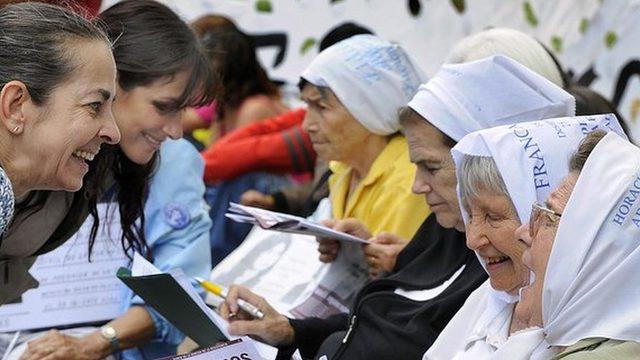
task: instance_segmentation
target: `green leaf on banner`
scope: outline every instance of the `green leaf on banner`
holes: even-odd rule
[[[589,21],[585,18],[583,18],[580,23],[579,28],[579,32],[582,34],[586,33],[587,30],[589,26]]]
[[[451,0],[451,2],[456,11],[461,14],[464,13],[466,7],[465,0]]]
[[[605,43],[606,47],[610,49],[615,45],[618,40],[618,38],[617,34],[613,31],[610,31],[606,33],[605,38]]]
[[[268,13],[272,12],[272,5],[270,0],[257,0],[255,4],[255,7],[258,12],[263,12]]]
[[[316,40],[313,38],[308,38],[301,44],[300,49],[300,55],[304,55],[316,44]]]
[[[533,7],[529,1],[525,1],[523,4],[523,8],[526,20],[533,27],[537,27],[539,22],[535,13]]]
[[[556,53],[561,53],[562,51],[562,47],[563,43],[562,38],[561,38],[558,36],[552,36],[551,41],[551,45],[553,49]]]

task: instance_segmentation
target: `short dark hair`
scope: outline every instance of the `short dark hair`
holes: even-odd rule
[[[54,88],[66,81],[79,65],[73,60],[72,41],[87,40],[103,41],[106,45],[110,46],[109,40],[104,32],[92,22],[68,9],[58,6],[42,3],[28,2],[8,5],[0,9],[0,88],[12,80],[18,80],[25,84],[34,103],[40,105],[44,103]]]
[[[581,172],[588,158],[596,146],[607,134],[607,132],[600,130],[595,130],[587,135],[580,143],[577,150],[573,153],[569,161],[569,171],[572,172],[576,171]]]
[[[367,28],[352,22],[346,22],[341,24],[334,28],[324,35],[319,45],[319,50],[320,52],[333,45],[341,41],[349,38],[356,35],[367,34],[373,34],[373,32]]]
[[[403,127],[409,124],[414,123],[426,122],[430,124],[428,120],[424,118],[418,113],[409,106],[405,106],[400,109],[399,114],[399,122]],[[453,148],[457,143],[456,141],[440,130],[439,132],[442,138],[442,144],[449,148]]]
[[[118,73],[118,83],[123,90],[128,91],[137,86],[145,86],[161,79],[173,76],[184,70],[190,70],[190,78],[179,99],[179,108],[208,105],[214,98],[219,84],[204,51],[190,27],[176,14],[166,6],[153,0],[124,0],[110,7],[100,14],[101,20],[105,23],[109,37],[114,41],[113,51]]]
[[[616,116],[625,134],[630,135],[629,130],[624,119],[615,106],[598,92],[587,87],[578,85],[571,85],[565,89],[576,99],[576,116],[583,115],[592,115],[612,113]]]

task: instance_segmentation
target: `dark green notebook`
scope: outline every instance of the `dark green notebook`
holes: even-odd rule
[[[223,341],[229,341],[220,330],[172,276],[166,273],[154,275],[132,277],[129,269],[122,267],[117,272],[118,278],[126,284],[132,291],[138,295],[150,306],[163,316],[172,324],[200,346],[205,347],[211,346]]]

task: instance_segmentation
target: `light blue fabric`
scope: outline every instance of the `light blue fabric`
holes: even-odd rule
[[[160,152],[160,164],[151,182],[148,200],[145,205],[145,236],[153,255],[153,263],[161,270],[166,272],[173,268],[181,268],[187,276],[207,278],[211,269],[211,261],[209,245],[209,237],[211,224],[206,203],[203,198],[205,191],[203,180],[204,164],[200,155],[193,146],[185,140],[167,140],[162,146]],[[154,359],[175,354],[177,346],[183,341],[184,335],[150,307],[146,307],[153,319],[156,327],[156,336],[150,344],[123,352],[123,359]],[[123,285],[122,311],[124,312],[133,305],[144,304],[143,300],[135,295]],[[201,292],[201,286],[195,287]]]

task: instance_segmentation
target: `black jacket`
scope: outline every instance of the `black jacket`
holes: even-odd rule
[[[355,298],[351,313],[335,315],[326,319],[313,318],[290,320],[295,332],[295,347],[299,348],[304,358],[315,358],[326,354],[331,359],[420,359],[452,317],[464,303],[467,297],[486,280],[487,276],[473,252],[466,247],[464,233],[439,226],[433,214],[426,219],[412,240],[398,256],[395,269],[388,276],[372,280],[361,289]],[[424,301],[415,301],[394,293],[395,289],[414,290],[431,289],[440,286],[464,266],[463,270],[453,282],[435,298]],[[286,351],[281,351],[282,360],[286,357]]]

